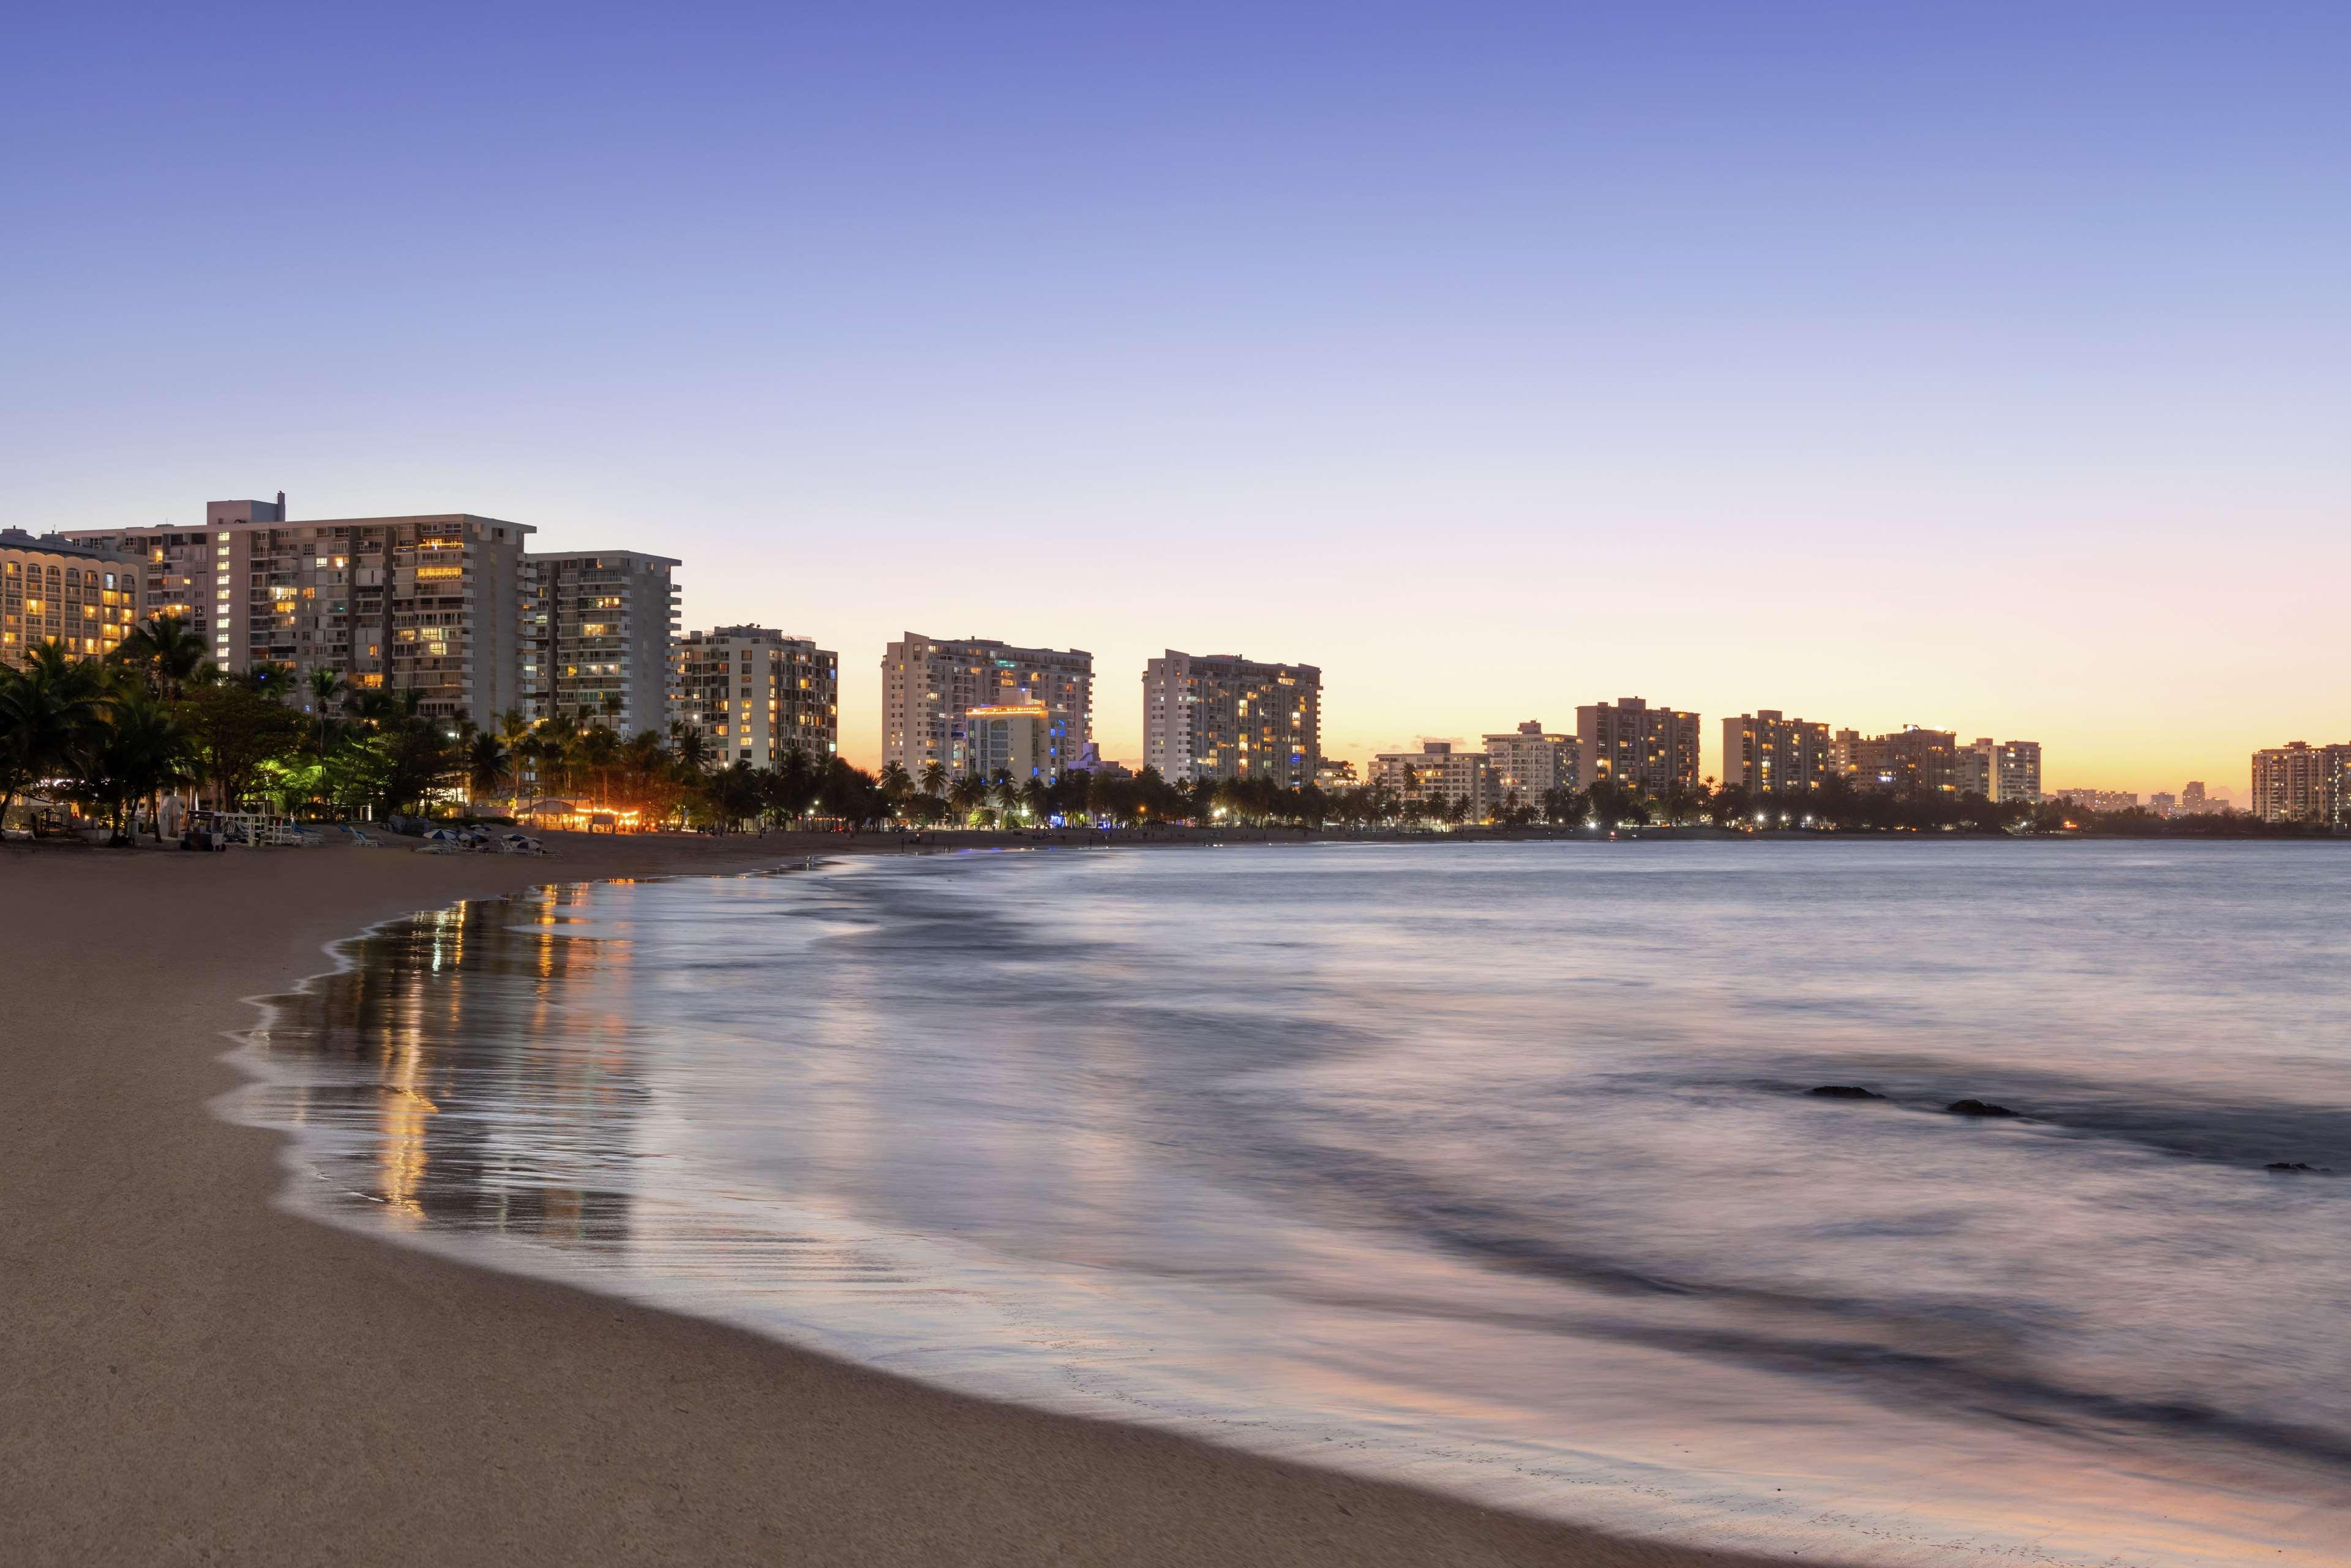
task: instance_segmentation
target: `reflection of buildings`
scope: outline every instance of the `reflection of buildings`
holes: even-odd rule
[[[268,1033],[273,1051],[315,1053],[298,1118],[334,1156],[342,1148],[344,1186],[413,1219],[562,1240],[610,1240],[626,1236],[634,1201],[624,1181],[600,1177],[600,1170],[628,1152],[646,1097],[622,1019],[554,1013],[557,985],[576,1008],[594,995],[590,977],[612,940],[565,931],[566,910],[599,895],[596,888],[546,889],[528,900],[477,902],[389,927],[360,943],[352,967],[287,1003]]]

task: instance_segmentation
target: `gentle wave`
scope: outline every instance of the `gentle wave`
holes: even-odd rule
[[[2341,1333],[2351,1284],[2351,1046],[2343,1040],[2345,860],[2332,845],[1915,844],[1396,846],[945,856],[847,863],[817,873],[561,888],[391,926],[354,945],[348,968],[279,1005],[250,1052],[261,1078],[238,1113],[294,1134],[298,1202],[330,1218],[726,1320],[962,1388],[1179,1428],[1642,1532],[1896,1563],[1972,1550],[2048,1563],[2351,1563],[2351,1336]],[[1942,1109],[1969,1097],[2022,1113],[1980,1122]],[[1866,1085],[1880,1100],[1813,1098],[1826,1083]]]

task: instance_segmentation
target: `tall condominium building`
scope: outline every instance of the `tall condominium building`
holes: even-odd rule
[[[980,706],[967,712],[967,770],[989,780],[1004,776],[1018,783],[1039,779],[1051,782],[1059,773],[1050,753],[1051,722],[1050,712],[1040,704]]]
[[[1539,720],[1522,722],[1514,732],[1489,734],[1482,737],[1498,802],[1515,799],[1520,803],[1536,807],[1554,787],[1572,790],[1578,788],[1577,744],[1574,737],[1546,732]]]
[[[236,671],[263,661],[294,664],[306,682],[310,670],[331,669],[355,689],[417,693],[422,714],[437,718],[468,715],[486,725],[507,708],[522,706],[520,615],[523,543],[530,527],[464,513],[288,522],[282,494],[275,503],[248,500],[208,502],[205,524],[68,531],[69,538],[143,559],[145,612],[180,612],[207,639],[214,664]]]
[[[695,632],[677,641],[673,653],[679,719],[701,735],[716,763],[737,762],[768,768],[795,749],[821,763],[835,756],[838,748],[838,655],[807,640],[753,624]]]
[[[1725,786],[1738,785],[1755,794],[1790,794],[1810,791],[1843,771],[1837,747],[1826,724],[1785,717],[1780,710],[1760,710],[1756,713],[1724,719],[1721,777]]]
[[[2100,812],[2118,812],[2137,809],[2140,803],[2138,796],[2134,792],[2091,788],[2073,788],[2055,791],[2054,799],[2081,810]]]
[[[1852,743],[1852,768],[1861,783],[1887,789],[1916,789],[1938,793],[1956,793],[1958,775],[1956,733],[1930,730],[1912,726],[1892,734],[1859,738]]]
[[[1456,751],[1449,741],[1425,741],[1420,752],[1377,755],[1372,761],[1369,780],[1372,787],[1386,789],[1400,797],[1446,801],[1467,800],[1470,818],[1479,818],[1498,803],[1489,758],[1483,752]]]
[[[1147,661],[1143,679],[1145,763],[1169,779],[1265,778],[1287,789],[1312,783],[1320,760],[1320,672],[1316,667],[1253,662],[1238,655],[1193,655],[1168,649],[1163,656]]]
[[[2042,799],[2043,768],[2043,747],[2039,741],[2013,740],[2000,744],[1995,754],[1992,787],[1989,794],[1993,802],[2033,804]]]
[[[1998,744],[1992,737],[1978,737],[1974,742],[1955,747],[1952,775],[1954,791],[1961,795],[1973,794],[1991,798],[1997,787],[1998,765]]]
[[[1590,705],[1578,707],[1577,738],[1582,786],[1588,788],[1603,779],[1638,786],[1653,796],[1663,796],[1677,784],[1695,785],[1699,777],[1699,715],[1692,712],[1651,707],[1640,697],[1625,697],[1613,704]]]
[[[2312,746],[2298,740],[2289,745],[2255,751],[2252,758],[2252,800],[2249,809],[2266,821],[2342,822],[2351,798],[2351,745]]]
[[[940,640],[908,632],[887,646],[883,662],[883,763],[898,763],[916,778],[934,760],[959,777],[972,768],[964,720],[974,707],[1040,705],[1049,712],[1049,749],[1055,774],[1071,765],[1092,739],[1092,656],[1087,652],[1020,648],[987,639]]]
[[[102,656],[142,617],[145,565],[139,558],[54,535],[35,536],[18,528],[0,529],[0,664],[21,666],[28,649],[51,642],[76,657]]]
[[[522,564],[522,685],[525,716],[536,721],[558,717],[608,724],[623,735],[664,730],[673,714],[673,644],[679,617],[673,572],[681,563],[673,559],[624,549],[578,552],[525,552]]]

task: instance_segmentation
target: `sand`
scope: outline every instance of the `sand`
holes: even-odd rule
[[[222,1034],[256,1021],[246,1001],[329,967],[322,946],[380,919],[551,880],[759,867],[841,840],[563,840],[554,861],[338,848],[198,854],[0,845],[0,1563],[1453,1563],[1726,1564],[1747,1560],[1628,1542],[1387,1485],[1267,1460],[1169,1436],[957,1396],[699,1321],[439,1259],[279,1211],[277,1136],[219,1121],[206,1104],[239,1082]]]

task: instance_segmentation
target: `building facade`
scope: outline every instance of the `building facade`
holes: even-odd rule
[[[1378,755],[1372,760],[1369,782],[1374,788],[1384,788],[1401,799],[1467,803],[1468,820],[1477,821],[1488,814],[1497,802],[1489,758],[1483,752],[1456,751],[1450,741],[1425,741],[1419,752]]]
[[[1254,662],[1237,655],[1193,655],[1168,649],[1161,657],[1148,660],[1143,680],[1145,763],[1167,779],[1264,778],[1284,788],[1301,788],[1313,781],[1320,764],[1320,673],[1317,667]]]
[[[1514,732],[1489,734],[1482,737],[1498,802],[1538,806],[1553,789],[1575,789],[1580,786],[1576,737],[1545,731],[1539,719],[1521,723]]]
[[[1051,746],[1051,715],[1041,704],[985,706],[968,710],[965,716],[965,732],[968,753],[968,771],[990,781],[1005,777],[1019,784],[1034,779],[1050,782],[1059,777]]]
[[[532,720],[557,718],[605,723],[623,735],[664,730],[674,712],[673,643],[677,635],[678,591],[672,577],[679,560],[632,551],[605,551],[524,553],[522,581],[522,712]]]
[[[1082,651],[1020,648],[988,639],[940,640],[908,632],[887,646],[883,661],[883,763],[897,763],[916,778],[935,760],[958,777],[972,770],[965,718],[976,707],[1037,705],[1048,710],[1051,762],[1057,775],[1092,741],[1092,654]]]
[[[1660,799],[1678,785],[1695,786],[1699,777],[1699,716],[1697,713],[1651,707],[1640,697],[1625,697],[1613,704],[1590,705],[1578,707],[1577,747],[1581,786],[1587,789],[1603,779],[1638,787]]]
[[[204,528],[173,526],[68,531],[68,539],[141,559],[145,613],[182,613],[208,643],[214,664],[234,672],[265,662],[295,665],[298,699],[306,702],[309,672],[330,669],[354,691],[416,692],[426,717],[469,716],[487,726],[507,709],[523,707],[521,618],[523,543],[531,527],[465,513],[288,522],[281,496],[277,503],[246,500],[208,503]]]
[[[701,736],[714,761],[722,766],[738,762],[771,768],[794,749],[820,763],[830,760],[838,751],[838,654],[817,647],[814,642],[753,624],[696,632],[677,641],[672,654],[679,720]]]
[[[2248,809],[2268,822],[2343,823],[2351,798],[2351,744],[2314,747],[2298,740],[2286,746],[2258,750],[2252,755],[2252,800]]]
[[[1786,718],[1779,709],[1760,711],[1723,720],[1722,780],[1725,786],[1739,785],[1752,793],[1775,795],[1809,792],[1843,770],[1837,747],[1827,724]]]
[[[1912,725],[1891,734],[1858,738],[1851,744],[1853,773],[1864,787],[1949,794],[1956,792],[1959,775],[1956,733],[1928,730]]]
[[[0,530],[0,664],[21,667],[30,648],[52,643],[77,658],[106,655],[142,617],[145,567],[140,558],[53,534],[37,536],[14,528]]]
[[[2038,741],[2013,740],[2001,744],[1997,748],[1991,800],[2000,803],[2036,803],[2043,799],[2043,747]]]

